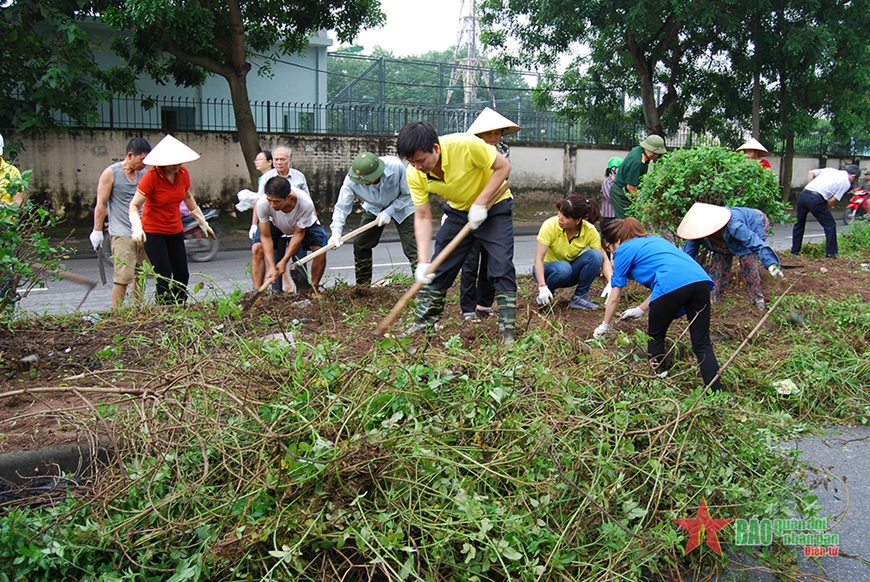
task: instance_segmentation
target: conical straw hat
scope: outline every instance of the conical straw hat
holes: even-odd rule
[[[761,152],[766,156],[770,153],[760,142],[753,138],[752,138],[736,149],[736,151],[751,150],[755,150]]]
[[[144,164],[154,166],[168,166],[186,163],[198,160],[201,156],[190,148],[172,136],[168,134],[158,142],[147,156],[143,160]]]
[[[681,239],[694,240],[704,238],[715,233],[727,225],[731,217],[731,211],[725,207],[703,203],[694,203],[677,228],[677,234]]]
[[[478,116],[468,129],[467,133],[478,135],[490,131],[501,129],[503,130],[503,135],[508,135],[516,133],[520,131],[521,127],[487,106]]]

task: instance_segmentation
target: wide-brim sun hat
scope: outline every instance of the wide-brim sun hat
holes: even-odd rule
[[[502,130],[502,135],[510,135],[520,131],[521,127],[507,118],[487,106],[478,116],[468,129],[467,133],[476,135],[495,130]]]
[[[677,228],[677,235],[681,238],[687,240],[694,240],[707,237],[715,233],[727,225],[732,215],[730,209],[720,206],[697,202],[689,210]]]
[[[736,151],[751,150],[759,151],[765,156],[771,154],[760,142],[753,138],[751,138],[745,143],[736,149]]]
[[[356,156],[348,173],[348,177],[354,182],[360,184],[372,183],[378,180],[383,174],[385,167],[385,162],[372,152],[363,152]]]
[[[144,158],[143,163],[152,166],[169,166],[182,164],[192,162],[198,160],[202,156],[172,136],[168,134],[156,144],[148,155]]]
[[[665,154],[667,151],[663,138],[654,134],[649,136],[639,144],[643,148],[656,154]]]

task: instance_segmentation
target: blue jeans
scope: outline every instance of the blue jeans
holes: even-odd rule
[[[798,255],[801,249],[804,235],[807,214],[812,213],[824,230],[826,241],[826,255],[829,257],[838,255],[838,248],[836,223],[826,201],[820,194],[805,189],[798,195],[796,214],[797,221],[793,228],[793,236],[791,254]]]
[[[573,295],[586,296],[592,282],[600,274],[603,263],[603,259],[600,251],[596,249],[591,249],[580,254],[573,262],[561,261],[544,262],[544,272],[545,282],[551,291],[562,288],[566,288],[577,285]]]

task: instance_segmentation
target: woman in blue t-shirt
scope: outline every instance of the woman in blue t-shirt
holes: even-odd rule
[[[648,336],[648,355],[655,365],[667,367],[665,343],[665,337],[670,324],[678,317],[685,313],[688,319],[692,348],[698,360],[703,381],[714,391],[722,389],[718,377],[719,367],[710,342],[710,289],[713,282],[703,269],[686,254],[664,239],[648,235],[636,219],[629,217],[612,221],[602,228],[602,240],[606,250],[614,254],[614,271],[611,280],[612,291],[606,303],[604,322],[596,328],[593,335],[597,338],[603,337],[611,327],[622,289],[630,278],[651,290],[651,296],[640,305],[624,312],[620,319],[638,318],[649,310]]]

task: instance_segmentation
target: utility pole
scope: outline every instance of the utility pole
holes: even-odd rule
[[[449,82],[450,88],[447,93],[446,104],[450,103],[455,88],[461,85],[463,93],[463,101],[467,108],[477,100],[477,90],[481,83],[487,86],[488,82],[486,74],[487,62],[478,46],[479,26],[476,14],[476,5],[475,0],[462,0],[460,14],[457,41],[454,51],[453,66]],[[490,86],[490,101],[494,102],[494,95]]]

